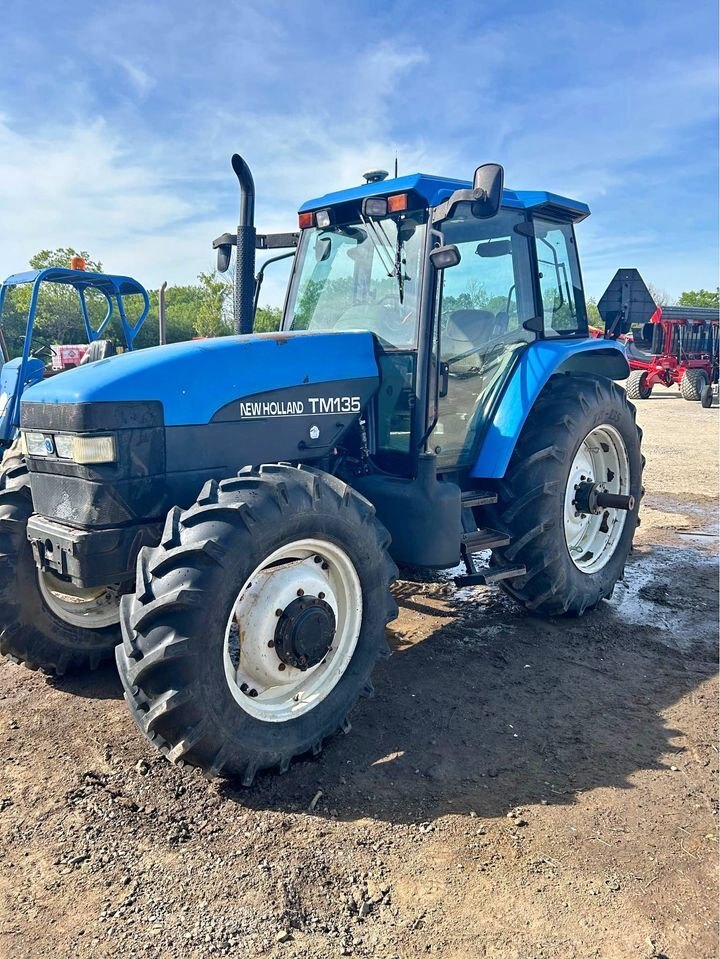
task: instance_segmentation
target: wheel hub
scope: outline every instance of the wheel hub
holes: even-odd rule
[[[634,509],[635,501],[630,492],[630,474],[627,450],[622,437],[615,427],[609,424],[602,424],[591,430],[580,444],[570,466],[565,495],[564,517],[565,539],[572,561],[581,572],[592,574],[603,568],[610,560],[622,533],[628,512]]]
[[[312,668],[322,662],[331,648],[335,634],[336,620],[333,608],[320,597],[302,595],[292,601],[281,613],[275,632],[275,650],[280,660],[287,665],[295,667],[302,671]]]
[[[635,501],[633,496],[629,495],[615,494],[607,491],[604,485],[590,480],[582,481],[576,485],[573,503],[578,514],[599,514],[607,508],[619,509],[628,511],[634,509]]]

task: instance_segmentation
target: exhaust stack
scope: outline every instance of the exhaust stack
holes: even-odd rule
[[[255,256],[255,231],[254,220],[255,186],[249,166],[239,154],[233,154],[231,162],[240,187],[240,206],[236,245],[237,245],[234,298],[234,316],[236,333],[251,333],[253,325],[253,307]]]

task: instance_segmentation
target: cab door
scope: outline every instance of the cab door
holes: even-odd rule
[[[493,219],[483,220],[471,217],[468,204],[460,204],[455,216],[443,223],[444,243],[457,245],[461,256],[460,264],[440,273],[436,322],[439,322],[440,370],[438,417],[429,446],[436,452],[440,469],[467,467],[474,462],[476,441],[486,419],[488,401],[517,354],[537,337],[523,325],[536,315],[530,241],[527,234],[514,229],[526,223],[524,214],[502,209]]]

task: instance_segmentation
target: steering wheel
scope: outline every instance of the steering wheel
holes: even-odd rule
[[[377,315],[383,327],[393,337],[400,334],[407,340],[408,325],[414,316],[414,310],[405,311],[395,296],[387,295],[378,300],[375,305],[382,311]]]
[[[53,358],[53,352],[50,346],[46,345],[43,345],[31,350],[29,355],[33,358],[40,358],[44,354],[49,358]]]

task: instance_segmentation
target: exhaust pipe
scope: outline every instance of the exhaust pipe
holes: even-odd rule
[[[237,232],[237,246],[234,299],[234,319],[236,332],[242,334],[251,333],[253,326],[253,311],[255,255],[255,233],[254,218],[255,188],[253,178],[248,165],[239,154],[233,154],[231,162],[240,187],[240,208]]]

